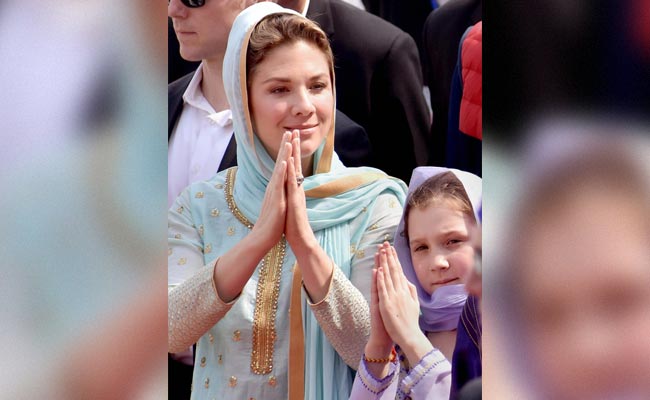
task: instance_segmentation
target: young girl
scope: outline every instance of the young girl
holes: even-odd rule
[[[431,167],[421,167],[414,170],[410,185],[408,199],[396,236],[394,249],[386,242],[380,245],[375,257],[376,267],[371,294],[371,333],[355,382],[351,399],[390,398],[437,399],[449,398],[451,379],[451,361],[455,343],[459,318],[467,297],[464,284],[474,262],[474,252],[471,239],[476,233],[475,211],[481,196],[481,179],[467,172]],[[397,353],[401,363],[398,372]],[[397,352],[393,348],[393,343],[397,344]]]

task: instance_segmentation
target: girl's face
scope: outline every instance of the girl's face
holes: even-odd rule
[[[471,241],[471,237],[475,223],[471,217],[455,209],[434,205],[430,205],[424,208],[413,207],[410,211],[408,217],[408,232],[410,253],[417,278],[423,288],[428,294],[432,294],[438,287],[454,284],[465,283],[474,261],[474,251]]]
[[[333,91],[327,58],[319,48],[305,41],[300,41],[282,45],[270,51],[251,74],[249,94],[253,128],[270,156],[276,160],[283,132],[296,130],[300,130],[301,154],[303,159],[312,156],[326,137],[332,126],[334,105]]]

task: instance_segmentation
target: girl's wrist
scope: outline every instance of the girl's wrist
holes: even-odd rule
[[[391,352],[394,346],[392,341],[388,342],[384,342],[375,340],[371,337],[366,345],[365,349],[365,353],[367,357],[376,358],[384,358],[388,356]]]
[[[405,354],[409,360],[409,362],[413,365],[417,364],[422,357],[423,357],[433,349],[433,346],[427,337],[419,330],[416,334],[408,336],[410,340],[405,340],[398,344]]]

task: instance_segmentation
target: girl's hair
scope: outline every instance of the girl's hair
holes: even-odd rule
[[[408,217],[412,208],[425,208],[432,205],[448,207],[461,212],[470,217],[472,221],[476,221],[473,208],[468,195],[463,185],[453,172],[449,171],[431,177],[426,180],[410,194],[405,205],[404,220],[404,230],[402,236],[408,237]]]
[[[326,35],[315,22],[298,15],[281,13],[279,14],[271,14],[258,23],[251,34],[247,50],[246,61],[246,78],[249,83],[251,75],[269,52],[282,45],[295,43],[301,41],[305,41],[321,50],[328,61],[330,77],[333,83],[334,76],[333,65],[333,55]]]

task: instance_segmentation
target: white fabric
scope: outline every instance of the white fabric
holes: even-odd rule
[[[216,174],[233,133],[232,117],[229,109],[216,112],[204,96],[201,90],[202,73],[202,63],[198,68],[183,96],[184,107],[173,133],[169,144],[168,159],[168,207],[172,205],[174,201],[189,184],[198,181],[207,180]]]

